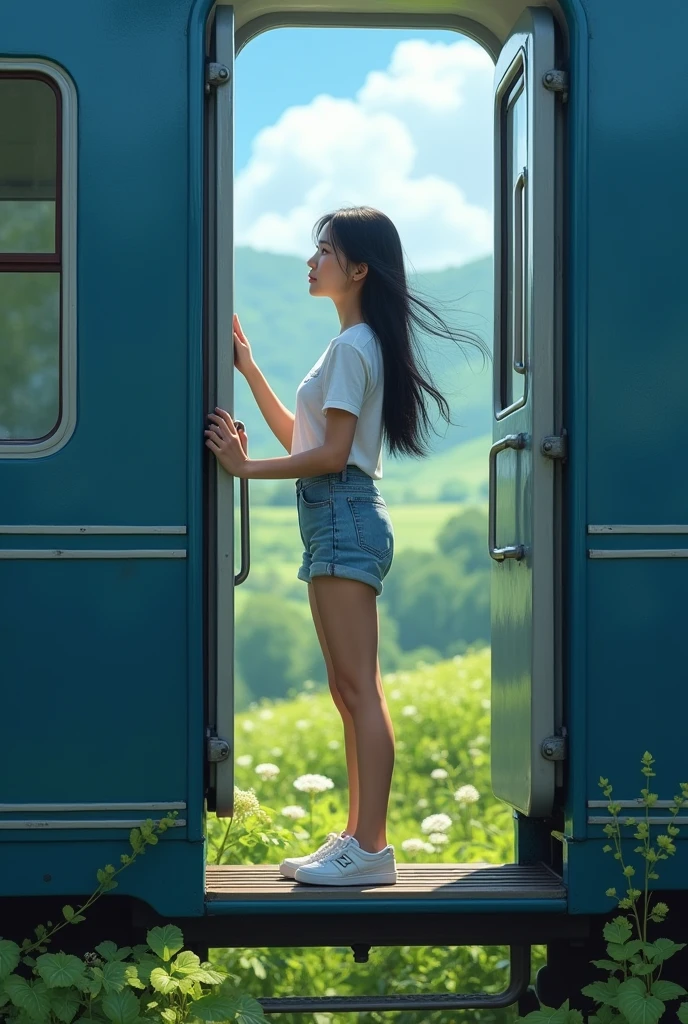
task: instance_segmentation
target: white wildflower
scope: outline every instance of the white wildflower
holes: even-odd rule
[[[483,679],[476,679],[471,681],[470,685],[472,690],[477,691],[483,687]]]
[[[480,799],[480,795],[477,789],[472,784],[466,784],[457,789],[454,795],[455,800],[462,805],[467,805],[475,803]]]
[[[401,847],[403,851],[412,854],[421,852],[425,850],[426,844],[424,840],[419,838],[409,838],[401,842]]]
[[[433,843],[427,842],[425,843],[424,844],[424,852],[431,853],[435,852],[435,849],[432,844]]]
[[[445,769],[441,768],[434,768],[431,773],[431,778],[438,780],[444,780],[448,778],[448,773]]]
[[[233,815],[235,820],[239,822],[248,817],[259,813],[260,809],[260,804],[253,789],[243,790],[235,787],[234,792],[234,800]]]
[[[424,819],[421,824],[421,829],[425,834],[429,834],[437,832],[444,832],[448,831],[452,824],[452,820],[449,815],[442,813],[438,813],[429,816]]]
[[[296,779],[293,784],[295,788],[302,792],[313,793],[322,792],[334,788],[334,782],[327,777],[319,774],[304,774]]]
[[[489,698],[485,698],[481,700],[480,705],[481,703],[481,708],[485,710],[489,710],[491,707],[491,701]]]
[[[255,726],[254,722],[250,719],[246,719],[242,724],[243,730],[247,732],[251,732],[254,730]]]
[[[304,808],[297,805],[289,805],[282,808],[281,813],[284,816],[295,821],[304,817],[307,813]]]
[[[274,714],[272,710],[268,708],[265,708],[259,711],[259,718],[262,720],[269,720],[273,718]]]
[[[417,809],[424,809],[429,806],[429,802],[427,798],[420,798],[417,802]]]
[[[398,690],[393,690],[390,694],[390,699],[396,700],[400,699],[402,695],[401,691],[397,689]]]
[[[327,743],[329,749],[334,751],[335,750],[339,749],[340,745],[339,741],[335,739],[332,740]]]
[[[418,713],[417,708],[413,705],[407,705],[403,707],[401,712],[403,716],[410,717],[414,716]]]
[[[283,753],[283,749],[280,747],[276,746],[271,749],[270,753],[275,757],[280,757]]]
[[[262,763],[257,765],[255,769],[256,774],[264,781],[268,781],[276,778],[280,771],[279,767],[277,765],[270,763]]]
[[[300,730],[305,730],[309,728],[311,724],[310,720],[304,719],[300,719],[295,722],[295,727]]]
[[[245,754],[237,757],[236,762],[238,766],[243,767],[247,767],[251,765],[253,760],[253,756],[249,754]]]
[[[434,832],[429,835],[429,842],[435,846],[440,846],[449,842],[449,837],[445,833],[439,832]]]

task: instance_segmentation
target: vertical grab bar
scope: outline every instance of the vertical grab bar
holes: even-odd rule
[[[235,587],[247,580],[250,570],[250,532],[249,499],[249,481],[245,478],[240,478],[240,532],[241,560],[239,572],[234,578]],[[245,430],[245,426],[241,420],[235,420],[235,428]]]
[[[520,374],[525,374],[525,316],[524,277],[525,209],[526,168],[519,175],[514,185],[512,214],[513,222],[514,256],[513,310],[512,314],[513,366],[514,371]]]
[[[520,544],[498,548],[496,542],[497,490],[496,464],[499,453],[507,449],[520,450],[526,447],[528,436],[524,433],[508,435],[497,441],[491,446],[489,457],[489,488],[488,511],[488,546],[490,557],[494,560],[500,562],[506,559],[521,560],[525,554],[525,546]]]

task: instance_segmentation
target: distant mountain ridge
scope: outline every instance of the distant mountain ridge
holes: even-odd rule
[[[308,293],[306,260],[241,248],[236,251],[235,284],[235,307],[253,350],[254,357],[276,394],[287,407],[294,410],[296,387],[332,339],[340,332],[334,305],[328,300],[312,298]],[[433,451],[440,452],[488,434],[491,429],[491,362],[482,365],[482,356],[466,346],[463,351],[449,339],[423,338],[425,358],[436,384],[451,404],[453,426],[439,421],[440,436],[432,439]],[[420,297],[437,304],[437,311],[454,327],[478,333],[491,349],[493,310],[492,257],[487,257],[460,267],[418,275],[410,281]],[[284,453],[264,421],[243,378],[236,373],[235,413],[246,422],[252,456],[262,458]],[[417,460],[391,460],[387,455],[386,464],[394,474],[400,462],[418,466]]]

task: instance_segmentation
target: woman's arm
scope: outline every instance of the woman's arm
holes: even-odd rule
[[[358,418],[353,413],[331,407],[327,410],[325,440],[319,447],[293,455],[273,459],[249,460],[242,446],[233,421],[229,413],[219,409],[208,417],[212,424],[205,432],[206,444],[216,456],[223,467],[234,476],[251,479],[294,479],[341,471],[345,468],[351,451]]]
[[[253,363],[246,371],[244,375],[247,381],[262,415],[275,436],[287,452],[291,452],[294,422],[294,416],[281,402],[275,394],[257,365]]]

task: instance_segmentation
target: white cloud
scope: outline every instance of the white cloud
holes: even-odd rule
[[[250,160],[238,175],[236,189],[236,235],[238,242],[259,249],[309,257],[312,225],[322,213],[345,204],[368,204],[382,209],[395,222],[410,260],[417,269],[438,269],[484,255],[492,246],[491,188],[492,170],[492,61],[482,49],[465,39],[449,44],[412,40],[398,44],[386,71],[372,71],[352,101],[319,94],[309,105],[288,108],[276,123],[256,134]]]

